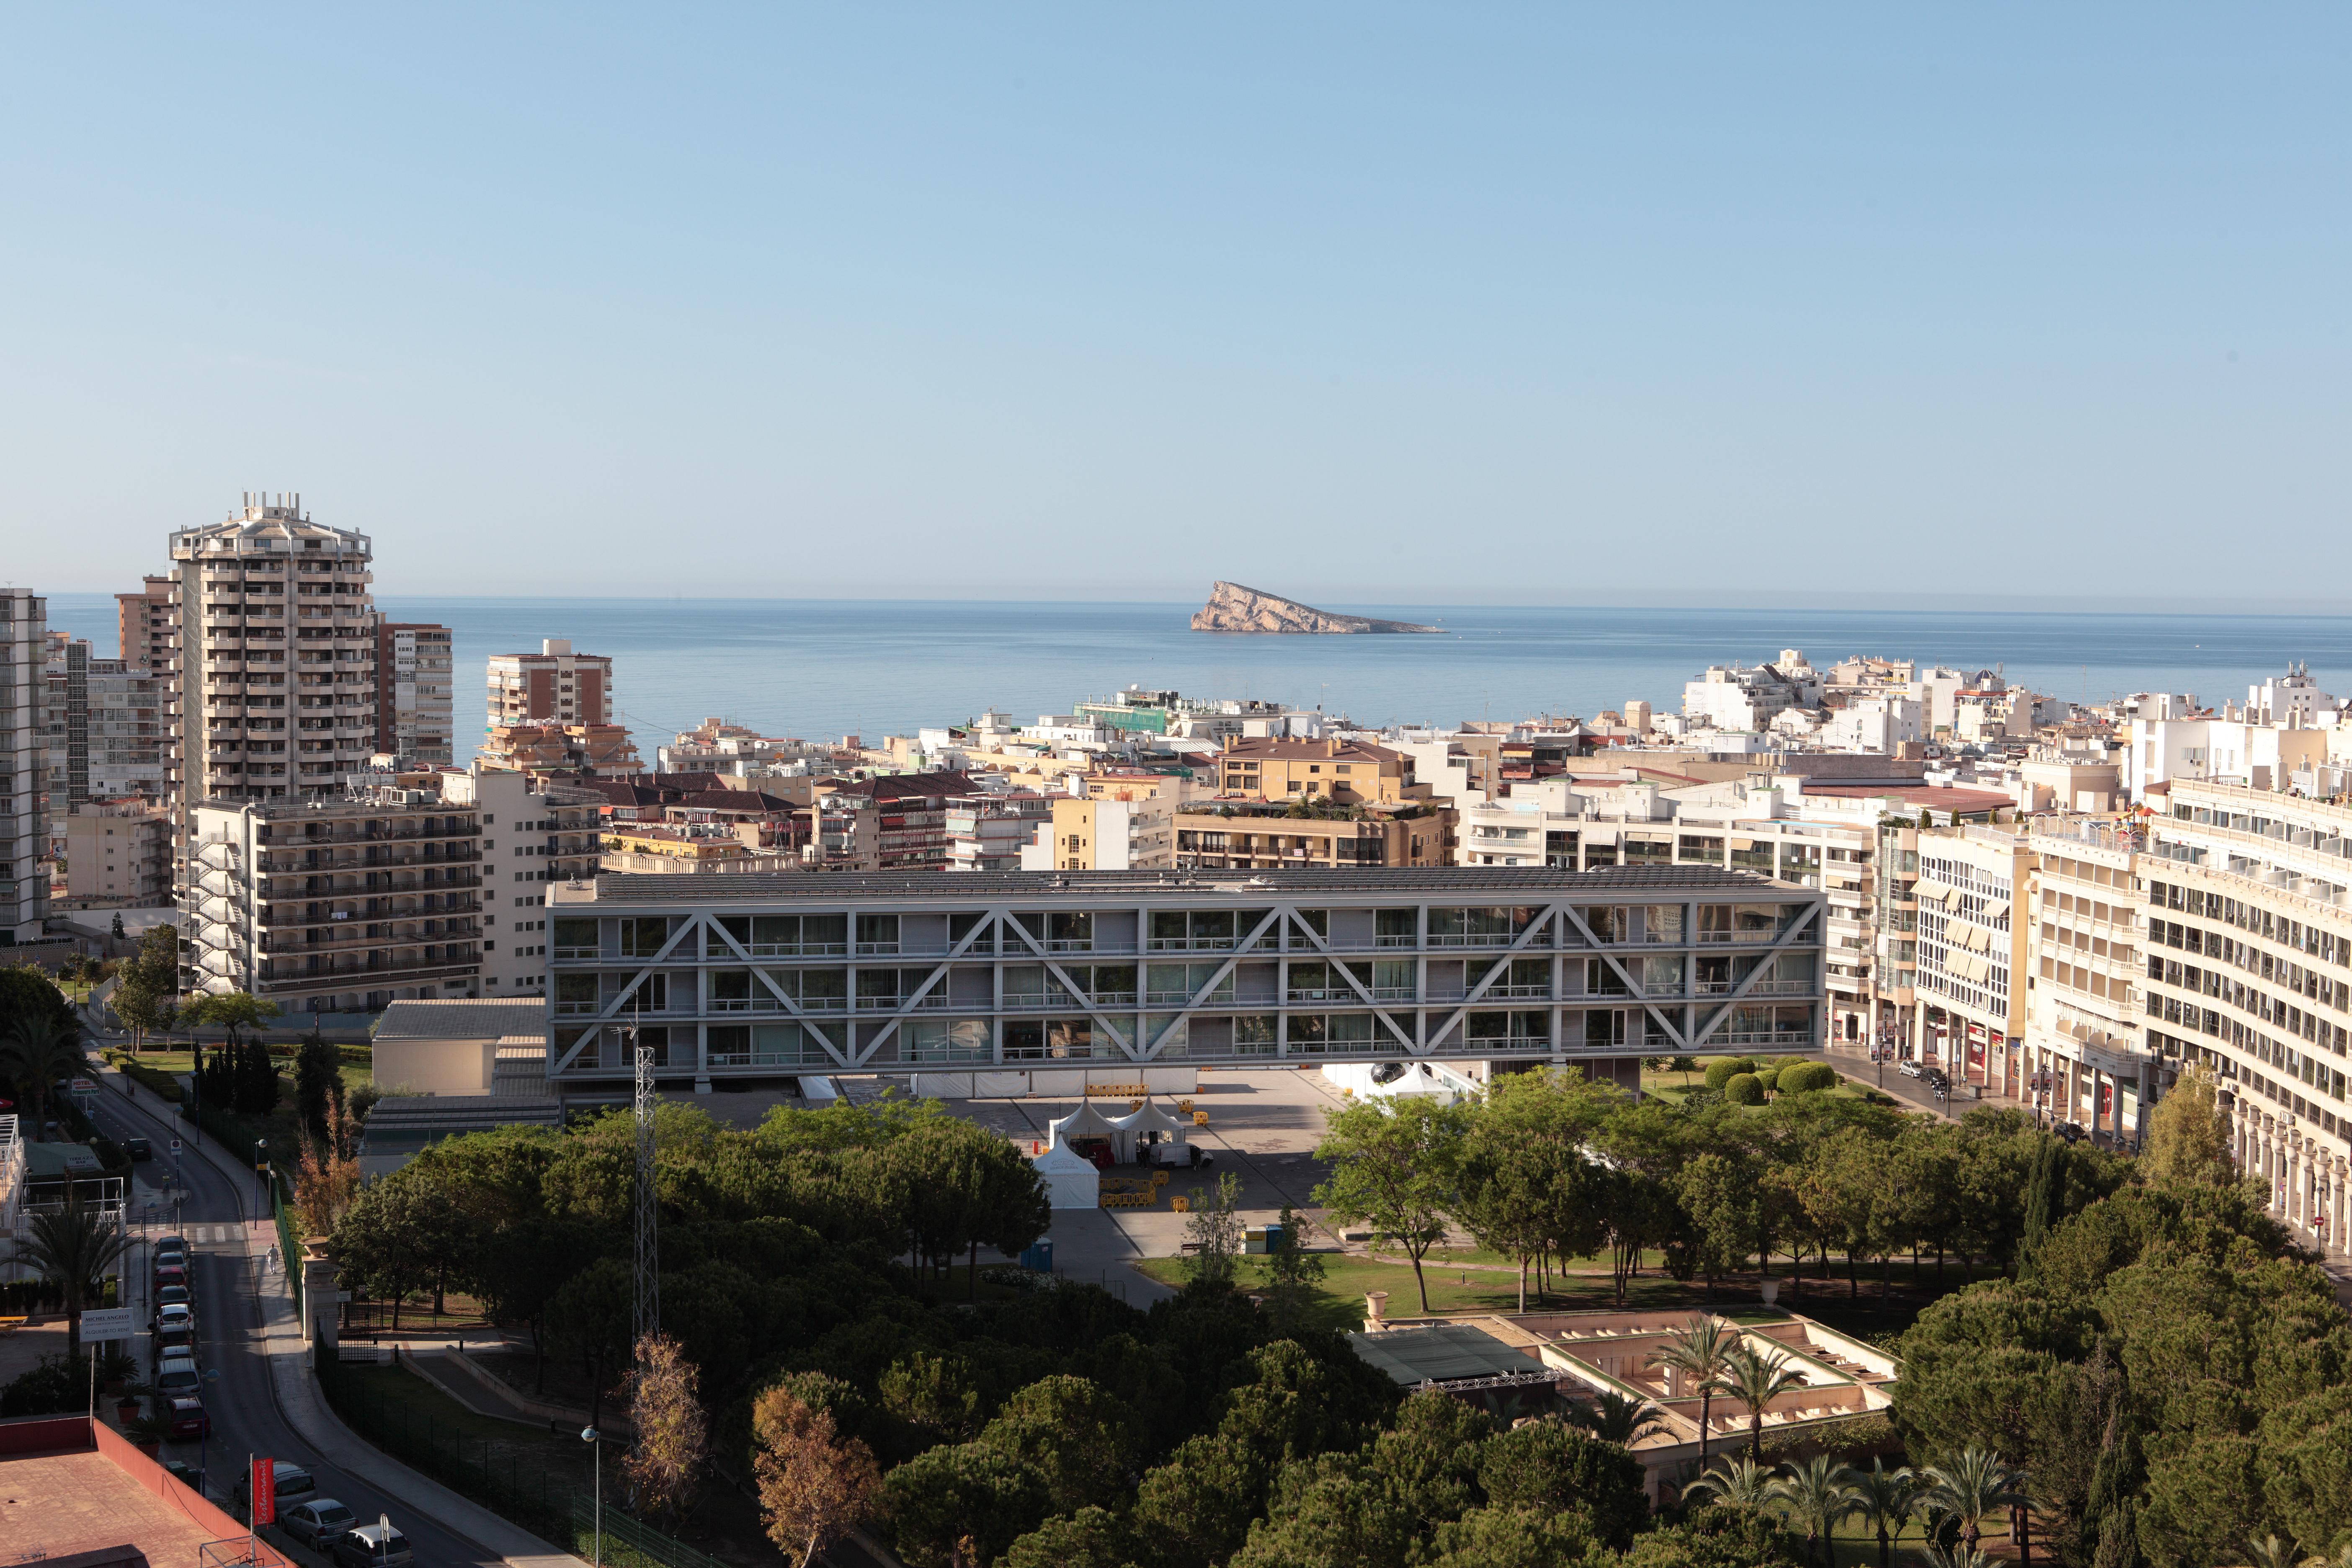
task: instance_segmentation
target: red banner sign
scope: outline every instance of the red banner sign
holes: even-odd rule
[[[252,1504],[251,1522],[256,1526],[275,1522],[274,1460],[267,1457],[252,1460],[250,1489]]]

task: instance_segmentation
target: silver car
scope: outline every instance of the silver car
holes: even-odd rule
[[[282,1513],[279,1525],[296,1542],[314,1550],[324,1550],[355,1523],[356,1515],[347,1507],[332,1498],[319,1498],[299,1503]]]

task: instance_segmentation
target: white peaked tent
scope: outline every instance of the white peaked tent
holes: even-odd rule
[[[1057,1143],[1065,1143],[1080,1137],[1112,1138],[1116,1124],[1101,1113],[1091,1101],[1084,1101],[1071,1113],[1049,1123],[1050,1137]]]
[[[1097,1167],[1056,1140],[1032,1164],[1045,1187],[1051,1209],[1093,1209],[1099,1205],[1099,1175]]]
[[[1160,1142],[1187,1142],[1186,1125],[1170,1115],[1152,1101],[1147,1100],[1141,1108],[1127,1115],[1109,1121],[1115,1162],[1122,1164],[1135,1163],[1139,1145],[1147,1134],[1159,1133]]]

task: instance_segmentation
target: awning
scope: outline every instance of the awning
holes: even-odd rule
[[[1950,897],[1955,890],[1948,886],[1930,878],[1922,878],[1915,884],[1914,894],[1916,899],[1933,901],[1941,901]]]
[[[1738,851],[1749,851],[1756,846],[1753,838],[1734,837],[1728,839],[1728,846],[1731,849]]]
[[[1989,901],[1982,914],[1979,918],[1989,924],[2006,917],[2010,913],[2011,905],[2008,900],[1994,900]]]

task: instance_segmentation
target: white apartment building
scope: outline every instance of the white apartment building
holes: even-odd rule
[[[160,798],[165,791],[168,677],[158,677],[143,666],[126,666],[121,660],[93,658],[91,644],[52,633],[47,667],[45,730],[48,752],[47,787],[53,813],[72,803],[115,800],[136,795]]]
[[[38,940],[49,905],[49,879],[43,864],[48,850],[45,790],[48,773],[44,723],[47,641],[46,599],[26,589],[0,589],[0,946]]]
[[[383,622],[378,632],[379,708],[377,750],[404,763],[443,767],[454,765],[453,643],[449,628],[435,624]]]
[[[200,993],[243,991],[277,1002],[287,1012],[378,1011],[394,999],[478,995],[482,888],[480,830],[476,808],[426,790],[361,785],[334,799],[195,802],[190,809],[187,880],[181,901],[183,926],[194,942]]]
[[[1051,816],[1037,826],[1035,839],[1021,852],[1019,870],[1089,870],[1119,871],[1169,868],[1175,865],[1175,818],[1181,799],[1172,791],[1165,796],[1149,795],[1138,799],[1057,798],[1051,803]]]
[[[2168,1062],[2200,1062],[2220,1075],[2240,1169],[2268,1183],[2273,1212],[2312,1239],[2343,1247],[2352,1215],[2352,1122],[2346,1103],[2347,1030],[2352,1016],[2352,808],[2231,785],[2177,779],[2158,798],[2137,868],[2143,889],[2147,1038]]]
[[[1974,826],[1917,834],[1916,986],[1920,1055],[1940,1061],[1955,1083],[1996,1087],[2016,1082],[2021,1068],[2026,1011],[2029,921],[2019,912],[2032,886],[2030,841],[2015,828]]]
[[[1858,700],[1832,713],[1820,734],[1820,747],[1826,751],[1892,755],[1900,746],[1926,739],[1923,704],[1916,698],[1883,694]]]
[[[479,979],[484,997],[544,995],[546,972],[546,892],[549,882],[594,878],[601,865],[601,794],[562,784],[535,785],[524,773],[484,767],[478,762],[467,773],[446,775],[442,792],[448,801],[473,808],[478,820],[481,875]]]
[[[2162,786],[2179,781],[2225,783],[2263,791],[2284,789],[2297,772],[2329,765],[2332,742],[2340,748],[2352,735],[2342,730],[2291,727],[2215,716],[2132,720],[2124,773],[2133,799],[2144,802]]]
[[[1751,667],[1729,665],[1710,666],[1700,679],[1685,684],[1682,716],[1688,729],[1738,732],[1765,731],[1776,714],[1790,708],[1817,708],[1822,700],[1820,677],[1800,650],[1784,649],[1775,662]]]
[[[152,908],[169,903],[172,896],[173,821],[165,802],[136,797],[114,802],[89,801],[68,805],[62,818],[52,816],[63,837],[63,867],[67,896],[77,908],[120,906]]]
[[[172,533],[175,650],[169,716],[173,738],[173,782],[184,803],[339,797],[344,776],[364,767],[376,746],[375,615],[372,600],[372,548],[365,534],[313,524],[301,511],[299,496],[247,496],[242,509],[224,522]]]

